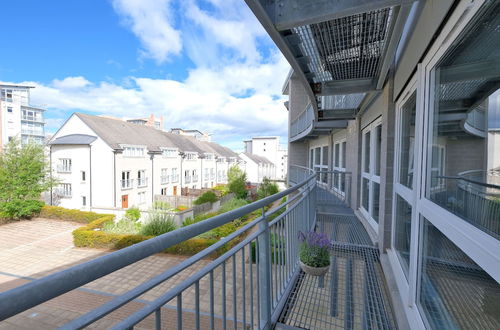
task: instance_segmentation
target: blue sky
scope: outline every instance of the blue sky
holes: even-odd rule
[[[242,139],[257,135],[279,135],[285,144],[287,112],[283,105],[285,98],[280,94],[289,66],[242,0],[122,0],[40,1],[5,1],[0,12],[0,26],[4,51],[0,54],[0,82],[27,83],[36,87],[32,92],[32,103],[46,105],[47,131],[53,132],[75,111],[129,118],[146,116],[152,113],[165,116],[166,128],[175,127],[194,128],[211,132],[215,141],[236,149],[242,149]]]

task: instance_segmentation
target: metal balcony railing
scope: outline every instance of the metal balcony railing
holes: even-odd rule
[[[67,165],[58,165],[57,168],[57,172],[62,173],[70,173],[72,172],[72,168],[70,164],[69,166]]]
[[[148,184],[148,178],[138,178],[137,181],[137,187],[146,187]]]
[[[187,183],[191,183],[191,176],[185,176],[184,182]]]
[[[309,104],[305,110],[300,114],[298,118],[291,122],[290,129],[290,139],[292,139],[304,132],[310,127],[312,127],[314,120],[314,110],[311,104]]]
[[[172,174],[171,177],[171,182],[174,183],[178,182],[179,180],[179,176],[177,173],[176,175]]]
[[[122,190],[129,189],[131,189],[133,186],[133,179],[128,179],[124,180],[121,180],[121,186]]]
[[[177,244],[260,210],[260,216],[211,246],[118,296],[65,325],[64,329],[82,328],[97,322],[102,318],[149,291],[190,267],[202,263],[183,280],[137,310],[129,310],[114,328],[119,329],[130,329],[149,316],[154,317],[157,329],[168,323],[168,327],[182,329],[184,320],[188,314],[192,317],[194,328],[200,329],[202,320],[214,330],[216,324],[229,324],[236,328],[251,328],[268,329],[276,323],[300,271],[298,263],[298,231],[312,230],[315,223],[316,180],[314,174],[306,180],[284,191],[237,209],[156,237],[33,281],[0,294],[0,321],[10,317],[139,261]],[[167,304],[176,310],[177,318],[164,319],[161,308]],[[266,207],[286,196],[288,201],[266,211]],[[220,256],[207,263],[207,257],[217,252]],[[194,298],[193,306],[182,301],[188,297]],[[200,301],[211,303],[201,305]]]
[[[197,175],[193,175],[192,178],[193,183],[194,182],[198,182],[199,178],[199,176]]]

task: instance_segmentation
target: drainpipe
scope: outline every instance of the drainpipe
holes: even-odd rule
[[[116,202],[117,195],[116,188],[117,190],[116,177],[116,151],[113,151],[113,180],[114,184],[113,193],[114,199],[113,204],[115,209],[117,207]]]
[[[49,157],[50,175],[50,204],[52,207],[53,203],[53,181],[52,183],[53,178],[52,171],[53,173],[52,162],[52,145],[50,145],[49,150]]]
[[[89,143],[89,186],[90,190],[89,195],[89,210],[93,209],[92,208],[93,203],[92,202],[92,147]]]
[[[183,163],[184,155],[183,153],[179,153],[179,154],[181,157],[180,174],[179,173],[180,179],[180,192],[182,197],[182,192],[183,186],[182,181],[183,183],[183,165],[182,167]]]
[[[203,186],[203,157],[200,157],[201,163],[200,167],[201,166],[200,174],[199,179],[200,177],[200,187],[202,190]]]
[[[154,154],[151,154],[150,158],[151,160],[151,188],[152,204],[154,201]]]

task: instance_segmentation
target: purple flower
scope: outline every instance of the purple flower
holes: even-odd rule
[[[304,243],[306,243],[309,247],[328,248],[330,247],[331,243],[330,239],[328,238],[327,234],[323,233],[319,233],[312,231],[304,233],[300,231],[299,230],[298,236],[299,240]]]

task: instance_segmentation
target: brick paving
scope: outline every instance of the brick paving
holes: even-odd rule
[[[104,250],[73,247],[71,232],[82,224],[48,219],[34,219],[0,226],[0,293],[33,280],[111,252]],[[106,276],[1,322],[0,329],[51,329],[62,325],[110,300],[115,296],[126,292],[143,282],[180,263],[185,257],[158,254],[150,257]],[[234,259],[237,263],[236,286],[232,285],[232,264],[230,259],[226,267],[226,288],[225,297],[221,282],[222,271],[220,266],[214,272],[214,291],[215,299],[214,308],[216,328],[221,328],[220,316],[223,312],[223,302],[225,302],[228,319],[233,317],[233,294],[236,295],[237,315],[240,320],[243,316],[243,310],[248,321],[252,313],[249,300],[257,298],[250,295],[250,284],[248,256],[247,252],[244,263],[240,254]],[[175,286],[210,262],[210,260],[204,260],[192,266],[92,325],[91,328],[108,328]],[[209,276],[205,276],[200,281],[200,296],[201,328],[207,328],[210,320]],[[190,287],[183,294],[183,327],[189,329],[194,327],[195,318],[193,311],[195,307],[194,287]],[[162,309],[162,324],[165,329],[176,328],[177,321],[175,299]],[[245,302],[242,298],[242,278],[240,271],[243,264],[247,272],[245,286],[247,294]],[[152,328],[154,324],[154,317],[148,317],[136,328]],[[253,285],[255,291],[255,265],[253,265]],[[238,327],[243,328],[240,322]],[[244,302],[246,308],[242,308]]]

